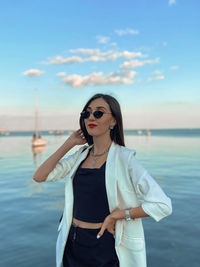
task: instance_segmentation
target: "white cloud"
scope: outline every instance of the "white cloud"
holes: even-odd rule
[[[49,58],[47,62],[40,62],[43,64],[52,64],[56,65],[61,64],[71,64],[75,63],[92,62],[111,61],[113,61],[119,58],[130,59],[137,57],[143,58],[141,57],[146,57],[147,56],[139,52],[126,51],[120,52],[114,52],[113,50],[109,50],[104,52],[102,52],[98,49],[90,49],[81,48],[77,49],[71,49],[70,52],[76,54],[78,54],[71,57],[64,58],[61,56],[57,56],[53,58]]]
[[[71,53],[80,54],[84,56],[89,56],[98,55],[100,54],[100,50],[98,49],[91,49],[80,48],[76,49],[73,49],[69,50]]]
[[[117,59],[123,57],[121,58],[127,59],[131,59],[137,57],[145,57],[145,55],[144,55],[140,52],[132,52],[128,51],[125,51],[121,52],[114,52],[110,55],[108,57],[109,60],[113,61]]]
[[[64,58],[61,56],[57,56],[53,58],[46,62],[42,62],[42,64],[72,64],[77,62],[81,63],[79,62],[83,62],[83,59],[82,58],[77,56],[73,56],[68,58]]]
[[[58,72],[56,75],[56,76],[61,77],[62,77],[66,76],[66,72]]]
[[[156,70],[151,73],[155,76],[154,77],[150,77],[146,80],[149,82],[151,82],[155,80],[161,80],[165,78],[163,74],[162,75],[162,71],[158,70]]]
[[[93,55],[87,58],[84,57],[74,56],[66,58],[64,58],[60,56],[56,56],[55,58],[49,59],[49,61],[45,62],[41,62],[44,64],[56,65],[63,64],[67,64],[65,65],[77,63],[90,62],[96,62],[109,60],[107,58],[103,56],[103,53],[100,53],[100,55]]]
[[[127,84],[131,84],[133,83],[133,79],[137,72],[133,71],[129,71],[127,72],[112,72],[106,75],[105,75],[101,72],[96,73],[96,72],[90,74],[85,76],[78,75],[76,74],[70,75],[64,78],[63,79],[64,82],[73,87],[80,88],[84,87],[85,86],[99,86],[108,85],[115,84],[113,85]]]
[[[108,43],[108,42],[110,39],[110,37],[104,36],[97,36],[96,38],[98,42],[99,43],[104,44]]]
[[[171,70],[175,70],[179,69],[179,66],[175,65],[173,66],[171,66]]]
[[[152,72],[152,74],[156,75],[160,75],[162,72],[158,70],[154,70],[156,71]]]
[[[87,61],[91,62],[89,61],[96,62],[105,61],[108,59],[106,57],[96,56],[91,56],[91,57],[84,60],[86,62]]]
[[[137,73],[134,71],[126,71],[124,72],[116,72],[112,73],[112,75],[117,76],[119,76],[131,79],[134,78],[134,77]]]
[[[170,6],[176,3],[176,0],[169,0],[168,5]]]
[[[117,30],[115,30],[115,33],[120,36],[126,35],[130,34],[128,35],[135,35],[139,34],[139,31],[137,30],[126,28],[128,29],[121,30],[123,29]]]
[[[148,60],[140,61],[136,59],[135,60],[127,61],[120,65],[120,68],[124,69],[133,68],[140,67],[146,64],[155,64],[159,62],[159,58],[157,58],[153,60]]]
[[[144,55],[140,52],[135,52],[125,51],[121,53],[121,56],[125,59],[131,59],[137,57],[144,57]]]
[[[112,61],[113,61],[121,57],[125,59],[131,59],[137,57],[142,57],[146,56],[144,55],[140,52],[134,52],[126,51],[122,51],[124,52],[119,52],[113,53],[107,58]]]
[[[161,80],[165,78],[164,75],[158,75],[160,76],[156,76],[155,79],[156,80]]]
[[[44,71],[37,69],[32,69],[28,70],[22,73],[23,75],[28,76],[39,76],[45,73],[44,72]]]
[[[105,52],[100,52],[100,54],[98,55],[102,56],[106,56],[107,57],[113,53],[113,51],[111,50],[109,50]]]
[[[88,62],[92,61],[94,62],[101,61],[105,61],[109,59],[107,57],[113,53],[113,51],[111,50],[105,51],[107,52],[102,52],[98,49],[88,49],[81,48],[74,50],[69,50],[73,52],[73,53],[77,53],[82,55],[83,56],[82,61],[83,62]],[[90,57],[87,57],[88,56]]]
[[[150,77],[146,80],[149,82],[151,82],[155,80],[163,80],[165,78],[164,75],[158,75],[154,77]]]

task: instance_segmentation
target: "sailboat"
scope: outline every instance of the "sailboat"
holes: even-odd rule
[[[42,135],[39,134],[38,127],[38,100],[37,89],[35,89],[35,128],[34,133],[32,139],[32,147],[34,148],[38,147],[42,147],[46,146],[46,140],[40,136]]]

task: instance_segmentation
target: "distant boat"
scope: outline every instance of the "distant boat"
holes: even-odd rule
[[[141,135],[139,134],[142,134],[142,132],[143,131],[139,130],[138,129],[137,134]]]
[[[38,126],[38,100],[37,89],[35,89],[35,129],[32,139],[32,147],[37,147],[46,146],[46,140],[42,138],[40,134],[39,135]]]
[[[9,135],[11,133],[7,130],[2,129],[4,128],[0,128],[0,133],[3,135]]]
[[[32,142],[32,147],[37,147],[46,146],[46,140],[41,137],[40,135],[38,136],[33,135]]]
[[[150,136],[151,134],[150,130],[146,130],[146,136]]]
[[[54,133],[56,135],[60,135],[64,132],[61,130],[55,130]]]

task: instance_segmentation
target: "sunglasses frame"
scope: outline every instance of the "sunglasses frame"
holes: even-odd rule
[[[82,111],[80,114],[82,119],[88,119],[89,118],[92,113],[93,115],[96,119],[98,119],[103,118],[101,117],[105,114],[111,114],[113,113],[109,113],[98,110],[97,110],[93,112],[89,111]],[[103,114],[99,117],[97,117],[99,116],[94,114],[97,114],[98,113],[102,114],[101,113]],[[84,118],[84,114],[88,114],[89,112],[89,116],[85,117]]]

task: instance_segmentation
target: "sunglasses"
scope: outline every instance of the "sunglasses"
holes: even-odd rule
[[[108,113],[101,111],[96,111],[92,112],[88,111],[84,111],[80,113],[81,117],[81,119],[86,119],[90,117],[90,114],[94,114],[93,115],[96,119],[100,119],[104,114],[111,114],[113,113]]]

